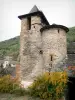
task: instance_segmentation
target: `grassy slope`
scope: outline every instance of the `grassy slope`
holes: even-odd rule
[[[2,42],[0,42],[0,58],[1,60],[4,56],[11,55],[15,61],[16,59],[17,61],[17,58],[19,54],[19,36],[16,37]],[[75,27],[71,27],[73,28],[70,28],[68,34],[67,32],[67,36],[68,44],[71,43],[69,42],[75,41]],[[69,46],[70,45],[68,45],[68,46]]]

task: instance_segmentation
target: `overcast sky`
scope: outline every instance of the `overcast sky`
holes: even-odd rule
[[[75,0],[0,0],[0,41],[6,40],[7,39],[12,38],[16,36],[20,35],[20,24],[21,22],[18,18],[19,15],[25,14],[29,13],[29,12],[34,5],[35,5],[41,10],[42,10],[48,20],[50,24],[54,23],[64,25],[68,27],[72,27],[75,26]]]

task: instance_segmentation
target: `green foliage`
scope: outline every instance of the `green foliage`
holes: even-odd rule
[[[14,94],[19,96],[23,96],[27,94],[27,91],[23,88],[19,87],[15,89],[11,92]]]
[[[19,87],[19,84],[18,84],[16,79],[11,79],[11,76],[10,75],[6,75],[2,77],[0,77],[0,93],[9,93],[13,92],[13,90]]]
[[[55,72],[53,73],[46,73],[42,75],[37,77],[37,78],[27,90],[26,91],[23,87],[22,89],[20,82],[16,79],[18,78],[13,78],[9,75],[8,75],[1,77],[0,78],[0,93],[11,93],[19,96],[30,95],[35,97],[39,97],[45,100],[59,100],[64,94],[64,89],[66,88],[67,80],[67,76],[66,72]]]
[[[68,44],[71,42],[75,41],[75,27],[71,27],[73,28],[69,28],[69,32],[67,34],[67,38]]]
[[[13,78],[9,75],[5,75],[5,76],[0,77],[0,93],[10,93],[14,94],[18,96],[23,96],[27,94],[28,93],[25,89],[20,86],[20,83],[17,78]]]
[[[40,97],[41,99],[50,100],[59,100],[61,97],[62,99],[62,97],[64,94],[64,89],[66,88],[67,84],[67,76],[66,72],[55,72],[50,74],[48,73],[43,74],[45,75],[39,76],[37,78],[29,88],[28,87],[31,96]]]
[[[2,42],[0,42],[0,59],[2,59],[6,56],[12,56],[14,60],[18,60],[17,59],[19,54],[19,36],[16,37]],[[16,59],[14,59],[14,58],[15,58]]]

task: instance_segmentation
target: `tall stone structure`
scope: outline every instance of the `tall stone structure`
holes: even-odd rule
[[[50,71],[59,71],[64,70],[64,67],[66,67],[66,63],[67,53],[67,47],[66,36],[66,32],[68,32],[68,28],[64,26],[60,25],[52,24],[54,25],[43,26],[45,27],[41,28],[42,43],[43,43],[42,47],[43,53],[44,63],[45,69],[48,69],[46,70],[50,69]]]
[[[68,28],[64,26],[60,25],[52,24],[54,25],[49,25],[49,23],[41,10],[40,12],[36,6],[34,6],[30,12],[31,13],[29,13],[25,15],[18,16],[21,21],[21,25],[20,42],[20,60],[21,74],[21,78],[22,80],[33,81],[37,75],[41,74],[45,71],[57,71],[62,64],[64,68],[65,61],[67,54],[66,36],[66,32],[68,32]]]

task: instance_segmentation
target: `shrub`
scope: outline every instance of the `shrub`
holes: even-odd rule
[[[12,79],[10,75],[6,75],[1,77],[0,78],[0,92],[4,93],[8,93],[6,92],[10,93],[15,89],[19,87],[19,83],[18,83],[16,78],[14,79]]]
[[[20,87],[15,89],[11,92],[14,94],[19,96],[23,96],[27,94],[28,94],[26,90],[23,88]]]
[[[14,78],[9,75],[5,75],[5,76],[0,77],[0,92],[3,93],[11,93],[19,96],[23,96],[28,93],[23,87],[22,89],[20,82],[19,83],[18,78]]]
[[[51,72],[53,73],[48,74],[50,73],[46,73],[42,75],[37,77],[37,78],[28,89],[29,89],[30,95],[42,98],[42,99],[51,100],[59,100],[64,94],[64,89],[66,88],[68,79],[67,74],[66,72]]]

